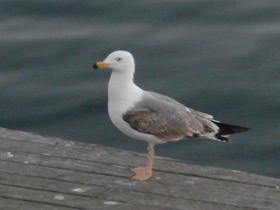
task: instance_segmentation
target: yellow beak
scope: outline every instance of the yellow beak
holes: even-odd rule
[[[94,69],[104,68],[108,68],[109,66],[109,64],[102,62],[96,62],[93,66]]]

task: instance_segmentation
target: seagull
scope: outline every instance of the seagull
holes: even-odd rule
[[[249,130],[249,128],[223,123],[214,119],[211,115],[189,108],[169,97],[158,93],[144,90],[139,87],[134,83],[135,63],[132,54],[126,51],[117,50],[109,54],[105,60],[97,62],[93,65],[93,69],[111,69],[112,71],[109,82],[108,89],[108,110],[109,116],[113,124],[124,134],[134,139],[143,140],[148,142],[148,156],[147,165],[143,167],[132,168],[131,170],[134,174],[131,179],[142,181],[146,180],[152,177],[155,151],[154,150],[154,145],[163,143],[172,142],[187,138],[201,137],[225,142],[229,142],[230,134],[242,132]]]

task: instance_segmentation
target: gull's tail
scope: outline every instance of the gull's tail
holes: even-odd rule
[[[227,142],[231,141],[229,140],[230,136],[228,135],[236,133],[243,132],[250,130],[250,128],[243,127],[229,124],[224,123],[213,120],[212,121],[213,123],[217,125],[219,129],[218,133],[215,134],[215,139]]]

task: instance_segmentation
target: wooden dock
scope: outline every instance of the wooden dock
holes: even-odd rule
[[[129,170],[130,167],[145,165],[146,155],[133,152],[120,150],[97,145],[87,144],[54,138],[44,137],[24,132],[0,128],[0,210],[74,210],[78,209],[91,210],[113,209],[118,210],[138,210],[149,209],[153,210],[184,209],[200,210],[211,209],[215,210],[260,209],[280,209],[280,179],[267,177],[236,171],[222,169],[158,157],[155,162],[155,171],[153,179],[143,182],[134,181],[130,179],[132,174]]]

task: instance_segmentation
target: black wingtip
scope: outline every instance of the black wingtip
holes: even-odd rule
[[[226,142],[230,143],[231,141],[229,136],[223,136],[216,134],[215,137],[216,139],[222,141],[222,142]]]
[[[228,135],[236,133],[245,132],[251,130],[250,128],[239,126],[234,125],[230,124],[222,123],[223,122],[211,121],[214,123],[219,127],[219,132],[216,134],[216,138],[223,140],[221,141],[227,141],[226,139],[226,135]],[[222,139],[220,138],[225,138],[225,139]]]

